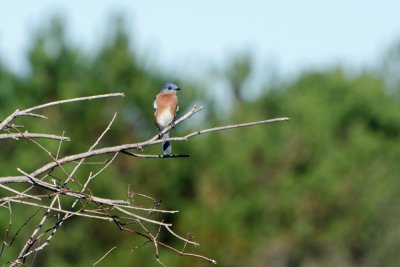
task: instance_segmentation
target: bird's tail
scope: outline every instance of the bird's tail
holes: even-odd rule
[[[164,141],[162,144],[163,153],[164,155],[168,155],[171,154],[172,150],[172,147],[170,141]],[[163,136],[163,140],[167,140],[165,139],[169,138],[169,133],[165,133]]]

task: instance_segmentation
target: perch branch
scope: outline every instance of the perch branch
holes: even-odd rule
[[[157,155],[143,154],[133,153],[129,151],[125,150],[123,150],[120,152],[130,156],[141,158],[181,158],[190,157],[190,155],[186,154],[177,154],[167,155],[163,155],[155,154]]]
[[[80,160],[84,158],[125,151],[131,149],[140,149],[164,142],[166,140],[158,139],[160,135],[156,135],[148,140],[143,142],[130,144],[126,144],[98,149],[77,154],[64,157],[55,162],[51,162],[41,167],[30,174],[31,176],[35,177],[39,176],[57,166],[58,165],[63,165],[70,162]],[[277,118],[268,120],[264,120],[246,123],[236,124],[210,128],[193,132],[183,137],[174,137],[165,139],[169,141],[186,141],[189,139],[198,135],[218,131],[222,131],[236,128],[253,126],[263,124],[269,124],[271,123],[288,121],[290,118],[285,117],[281,118]],[[28,177],[22,176],[9,176],[0,178],[0,184],[11,183],[32,183]],[[173,125],[176,125],[189,118],[193,115],[201,110],[203,106],[194,106],[189,112],[177,120]],[[166,156],[153,155],[141,156],[141,157],[158,158],[163,158]],[[159,133],[162,134],[175,127],[171,125]],[[140,154],[137,154],[140,158]]]
[[[159,137],[168,132],[177,125],[193,116],[195,114],[199,112],[203,109],[203,106],[199,105],[201,106],[194,105],[191,110],[181,117],[175,121],[170,125],[149,140],[150,142],[159,139]]]

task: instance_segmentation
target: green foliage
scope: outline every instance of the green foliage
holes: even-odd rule
[[[181,85],[181,110],[187,109],[190,102],[208,102],[206,120],[193,128],[200,129],[205,124],[217,125],[284,116],[292,118],[289,122],[216,133],[198,137],[189,142],[173,144],[175,151],[192,154],[192,158],[171,160],[149,160],[120,156],[107,172],[93,182],[93,192],[103,197],[120,198],[126,196],[128,184],[132,190],[162,199],[162,209],[180,209],[180,214],[166,217],[178,233],[192,232],[202,247],[190,250],[218,259],[220,266],[396,266],[400,261],[396,248],[400,246],[398,193],[400,186],[399,102],[386,87],[382,76],[376,73],[349,74],[340,68],[321,72],[304,73],[296,80],[264,88],[258,100],[246,101],[241,96],[242,87],[252,70],[252,59],[244,55],[233,59],[226,72],[226,78],[237,101],[226,118],[222,119],[215,115],[221,103],[205,98],[195,89],[203,86],[164,76],[160,71],[146,69],[140,57],[135,52],[122,24],[117,21],[109,30],[110,36],[97,52],[89,55],[66,41],[62,22],[54,20],[51,27],[34,36],[29,54],[30,73],[23,77],[14,75],[4,65],[0,65],[0,111],[3,117],[14,110],[58,99],[101,93],[123,91],[127,96],[123,99],[111,99],[52,108],[43,112],[50,118],[46,121],[21,118],[19,122],[30,130],[58,134],[64,129],[73,141],[63,145],[62,155],[84,151],[93,143],[115,112],[119,113],[118,119],[100,146],[106,146],[143,140],[155,133],[152,115],[152,99],[164,82],[173,81]],[[151,244],[130,251],[145,240],[119,232],[114,225],[75,218],[63,226],[47,249],[38,254],[33,266],[89,266],[113,246],[118,247],[102,262],[103,266],[158,266]],[[29,141],[3,141],[0,157],[2,163],[1,176],[16,174],[16,166],[30,171],[50,160]],[[161,249],[161,259],[169,266],[205,266],[202,260],[186,257]],[[22,231],[11,248],[6,248],[1,263],[12,260],[39,217],[35,216]],[[15,205],[12,231],[13,235],[34,211]],[[161,239],[179,248],[183,245],[166,233],[161,233]],[[171,132],[176,136],[191,129],[182,126]],[[58,145],[53,142],[41,142],[56,151]],[[161,148],[155,147],[143,152],[159,153]],[[0,221],[1,232],[6,228],[7,219]],[[83,169],[80,174],[83,178],[88,169]]]

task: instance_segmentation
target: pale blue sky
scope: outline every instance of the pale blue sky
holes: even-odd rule
[[[13,0],[0,4],[0,57],[17,70],[24,67],[25,55],[32,31],[47,22],[50,15],[56,13],[64,15],[68,23],[68,33],[74,43],[83,44],[85,49],[91,50],[104,40],[110,15],[120,11],[126,18],[135,45],[141,53],[157,66],[161,66],[172,72],[193,73],[204,70],[204,66],[220,66],[235,52],[248,50],[257,60],[259,65],[274,66],[282,73],[296,73],[306,68],[320,68],[339,63],[349,67],[357,68],[363,65],[374,64],[389,46],[400,39],[400,1],[390,0],[356,1],[346,0],[327,1],[315,0],[291,1],[264,1],[260,0],[234,1],[219,0],[187,1],[180,0],[159,1],[151,0],[143,1],[101,0],[78,1],[56,0],[43,0],[29,1]]]

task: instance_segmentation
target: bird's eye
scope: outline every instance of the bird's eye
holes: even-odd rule
[[[172,88],[173,87],[168,87],[168,90],[171,90]]]

